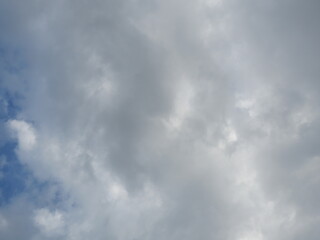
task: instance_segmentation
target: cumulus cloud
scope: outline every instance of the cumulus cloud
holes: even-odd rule
[[[2,119],[17,144],[18,159],[25,164],[39,183],[28,187],[25,193],[0,209],[0,237],[10,240],[23,235],[25,239],[160,239],[203,239],[257,240],[318,239],[319,211],[317,207],[319,200],[319,153],[317,145],[319,136],[319,53],[318,41],[320,35],[317,25],[319,4],[315,1],[261,1],[243,0],[209,1],[205,0],[189,1],[128,0],[56,1],[49,3],[33,0],[24,2],[2,1],[0,5],[0,25],[5,33],[0,38],[0,66],[1,86],[19,106],[19,113],[9,119]],[[11,110],[7,100],[0,98],[3,103],[3,113]],[[18,225],[19,233],[13,231],[12,225]],[[40,192],[41,183],[49,189]],[[29,196],[40,194],[36,201]]]
[[[51,212],[47,209],[38,209],[40,210],[36,210],[35,214],[34,219],[35,224],[39,227],[41,232],[42,232],[47,236],[57,235],[61,234],[63,228],[64,222],[62,213],[58,212],[59,211]]]
[[[33,149],[36,144],[36,136],[33,129],[31,125],[24,121],[18,120],[10,120],[8,123],[9,128],[12,130],[13,134],[15,134],[18,140],[19,146],[22,151],[28,151]]]

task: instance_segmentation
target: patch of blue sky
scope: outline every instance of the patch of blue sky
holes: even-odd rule
[[[1,158],[1,166],[0,189],[0,204],[2,205],[8,203],[13,197],[17,196],[25,190],[27,179],[29,176],[27,169],[19,162],[15,153],[15,149],[18,143],[12,141],[8,141],[0,148]]]
[[[18,77],[16,79],[23,81],[23,76],[22,72],[26,66],[21,59],[22,59],[21,51],[15,49],[10,52],[10,50],[0,47],[0,207],[5,205],[15,198],[21,196],[29,197],[36,204],[45,205],[43,204],[58,205],[62,198],[61,191],[56,187],[51,186],[57,186],[56,183],[45,181],[47,182],[40,181],[34,177],[31,170],[24,164],[20,161],[15,151],[18,145],[17,141],[9,136],[7,129],[7,124],[8,120],[18,118],[19,112],[21,112],[21,101],[23,101],[23,95],[14,88],[7,88],[8,84],[3,84],[9,81],[6,77],[14,75]],[[51,189],[51,198],[45,197],[45,201],[40,200],[42,195],[48,195],[48,189]],[[52,189],[56,189],[52,192]]]
[[[17,146],[17,142],[9,137],[6,130],[6,124],[9,119],[14,119],[19,111],[19,107],[15,106],[14,100],[6,90],[2,89],[0,95],[1,99],[0,104],[1,104],[0,117],[1,138],[0,145],[0,204],[2,205],[7,203],[14,197],[18,195],[25,190],[25,185],[26,179],[29,175],[25,167],[21,164],[16,155],[15,150]]]

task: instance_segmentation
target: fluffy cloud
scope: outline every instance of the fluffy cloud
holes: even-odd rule
[[[20,149],[23,151],[28,151],[32,149],[36,144],[36,137],[33,129],[32,126],[24,121],[18,120],[10,120],[8,124],[10,126],[9,127],[17,137],[19,144]]]
[[[28,185],[27,191],[0,209],[0,236],[5,239],[16,239],[19,233],[26,239],[182,239],[278,240],[293,239],[316,239],[319,234],[318,185],[319,153],[317,149],[319,126],[318,94],[319,60],[317,17],[318,1],[240,1],[156,1],[133,0],[129,1],[55,1],[49,4],[41,1],[31,0],[26,2],[4,1],[0,4],[0,25],[5,33],[0,39],[3,50],[0,64],[3,89],[12,95],[19,106],[19,113],[4,120],[18,144],[16,151],[20,161],[24,163],[38,182],[47,184],[44,192],[36,185]],[[12,225],[17,225],[20,233],[14,232]]]
[[[55,211],[56,212],[51,212],[47,209],[39,209],[35,212],[34,221],[35,223],[46,236],[58,235],[61,234],[64,223],[63,219],[63,215],[59,212]]]

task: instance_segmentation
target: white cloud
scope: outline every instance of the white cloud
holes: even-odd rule
[[[10,120],[8,123],[9,128],[11,129],[16,136],[18,140],[19,146],[21,150],[26,151],[32,150],[35,147],[36,143],[36,136],[33,127],[28,123],[24,121],[20,120]]]
[[[64,221],[63,215],[62,213],[58,211],[54,211],[52,212],[48,209],[39,209],[35,211],[35,213],[34,220],[35,224],[39,227],[41,232],[42,232],[47,236],[61,235],[63,233]]]

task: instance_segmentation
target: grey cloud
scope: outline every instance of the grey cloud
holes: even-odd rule
[[[0,22],[7,35],[0,40],[5,45],[13,43],[15,48],[22,48],[27,67],[19,74],[12,85],[6,80],[3,86],[24,96],[21,112],[17,118],[31,126],[37,139],[30,149],[16,148],[20,160],[28,166],[39,180],[57,182],[65,196],[57,206],[46,206],[45,201],[34,205],[22,217],[33,216],[21,229],[21,234],[27,231],[26,239],[180,239],[298,239],[303,238],[316,239],[318,178],[314,169],[318,169],[317,135],[318,131],[318,57],[316,18],[317,1],[302,3],[298,1],[216,1],[156,1],[95,1],[57,1],[49,5],[38,1],[30,1],[26,4],[6,1],[2,3],[4,16],[11,20],[10,26],[2,16]],[[16,213],[3,214],[4,218],[16,218]],[[13,239],[10,233],[3,233],[4,239]],[[7,79],[8,73],[1,70],[1,76]],[[19,81],[24,81],[24,86],[17,87]],[[42,197],[50,199],[53,193]],[[19,209],[13,202],[10,207]]]
[[[318,154],[317,146],[319,131],[318,127],[319,119],[318,106],[319,48],[317,43],[320,35],[317,26],[319,3],[315,0],[304,3],[297,1],[277,1],[259,2],[245,1],[245,4],[233,3],[234,11],[234,21],[231,25],[233,37],[238,39],[239,43],[235,45],[244,61],[247,69],[246,81],[255,82],[264,86],[260,92],[265,93],[265,96],[258,96],[258,103],[254,103],[262,109],[251,110],[256,112],[254,121],[248,119],[248,124],[253,123],[265,128],[264,137],[258,136],[259,140],[264,139],[260,149],[256,156],[256,163],[260,178],[266,193],[281,206],[294,206],[296,215],[291,232],[277,234],[271,239],[298,239],[303,238],[316,239],[314,226],[318,223],[318,217],[319,213],[317,209],[319,183],[314,171],[318,168]],[[246,92],[251,92],[251,96],[257,96],[257,89],[254,88]]]

